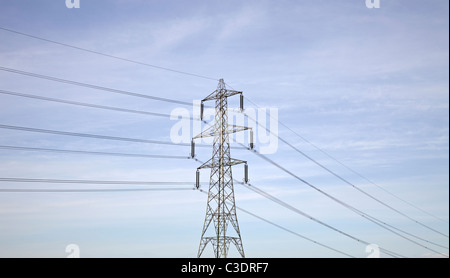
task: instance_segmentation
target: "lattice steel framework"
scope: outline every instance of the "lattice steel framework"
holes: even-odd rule
[[[207,168],[211,168],[209,189],[205,219],[198,252],[198,257],[200,257],[208,244],[212,244],[214,252],[216,258],[226,258],[228,254],[230,243],[233,243],[242,257],[245,257],[243,246],[238,223],[236,212],[232,170],[233,165],[246,163],[246,161],[231,158],[230,151],[229,134],[246,130],[251,128],[228,124],[227,102],[227,98],[239,94],[241,95],[241,109],[243,109],[243,101],[242,92],[227,89],[223,79],[221,79],[216,90],[207,97],[202,100],[202,110],[201,114],[203,114],[203,102],[213,100],[215,100],[215,120],[214,125],[192,139],[214,136],[212,158],[197,169],[197,174],[200,169]]]

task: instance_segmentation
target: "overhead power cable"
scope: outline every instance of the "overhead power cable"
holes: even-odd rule
[[[114,189],[13,189],[0,189],[0,193],[95,193],[118,192],[135,192],[156,191],[180,191],[193,190],[196,188],[136,188]]]
[[[311,161],[340,180],[349,185],[356,190],[382,205],[410,220],[417,224],[430,230],[443,236],[448,238],[449,236],[423,223],[398,210],[393,207],[370,194],[355,185],[342,177],[336,173],[306,154],[285,140],[279,137],[280,140]]]
[[[293,149],[297,152],[317,165],[334,176],[352,187],[356,190],[377,202],[401,215],[407,218],[415,223],[420,225],[426,228],[443,236],[448,238],[449,236],[415,219],[377,198],[350,182],[327,167],[317,161],[300,150],[278,135],[269,130],[264,126],[260,124],[257,120],[244,113],[249,119],[254,121],[255,123],[266,131],[275,136],[281,141]],[[304,141],[311,145],[329,157],[345,167],[354,173],[387,192],[391,195],[407,203],[417,209],[444,222],[448,222],[437,217],[425,211],[382,188],[350,168],[339,161],[294,131],[286,125],[277,119],[274,119],[279,123]],[[260,108],[256,103],[247,98],[245,99],[252,104],[257,108]],[[227,84],[227,86],[234,90],[231,86]],[[272,115],[269,114],[269,117],[273,119]]]
[[[0,128],[9,128],[23,130],[25,129],[23,127],[19,127],[3,126],[0,125]],[[47,132],[59,134],[68,135],[67,133],[63,132],[64,133],[53,131],[45,130],[45,132]],[[26,131],[36,131],[41,132],[44,130],[39,130],[35,129],[25,128]],[[93,137],[91,136],[99,137],[96,135],[88,135],[88,137]],[[100,138],[105,139],[107,139],[103,136]],[[78,137],[81,134],[77,134]],[[83,136],[86,136],[86,134],[83,134]],[[128,137],[127,140],[130,140]],[[73,135],[75,134],[71,134],[69,135]],[[108,139],[110,139],[109,137]],[[115,139],[117,139],[116,137]]]
[[[323,165],[304,153],[288,142],[282,138],[279,138],[280,140],[307,158],[315,163],[319,166],[327,171],[336,177],[353,187],[357,190],[378,202],[391,209],[413,221],[416,223],[447,237],[449,237],[448,236],[420,222],[397,210],[391,206],[376,198],[359,188],[354,185],[332,171]],[[30,97],[30,95],[28,95],[0,90],[0,94],[2,92],[9,94],[21,96]],[[41,99],[49,100],[48,98],[45,98],[35,97]],[[88,106],[97,108],[99,107],[92,105]],[[258,123],[259,125],[268,131],[265,127]],[[74,104],[75,103],[69,102],[70,104]],[[87,106],[89,105],[87,104],[82,104]],[[56,99],[52,99],[50,100],[55,100]],[[188,145],[190,144],[186,144],[184,145]],[[56,100],[59,101],[61,100]],[[76,103],[79,104],[81,103]]]
[[[170,191],[193,190],[196,188],[192,187],[187,188],[175,187],[168,187],[172,185],[186,185],[193,186],[194,182],[178,182],[132,181],[92,180],[78,180],[56,179],[44,179],[22,178],[8,178],[4,177],[0,178],[0,182],[27,183],[63,184],[79,184],[102,185],[126,185],[145,186],[162,185],[166,187],[151,187],[129,188],[86,188],[65,189],[51,188],[41,189],[43,188],[0,188],[0,193],[67,193],[112,192],[123,192],[156,191]]]
[[[91,155],[114,156],[124,157],[147,158],[173,159],[191,159],[191,156],[183,156],[161,155],[137,154],[120,153],[98,152],[90,151],[68,150],[57,149],[43,148],[36,148],[28,147],[12,146],[0,145],[0,149],[12,150],[21,151],[33,151],[46,152],[67,153],[74,154]]]
[[[110,136],[98,135],[93,134],[79,133],[60,131],[46,129],[42,129],[34,128],[0,124],[0,128],[4,129],[17,130],[31,132],[51,134],[69,136],[81,137],[90,138],[121,141],[141,143],[158,144],[171,145],[190,146],[190,144],[184,143],[177,144],[172,142],[166,141],[151,140],[143,139],[130,138]]]
[[[134,96],[144,97],[148,97],[153,99],[167,101],[182,104],[186,104],[191,105],[190,103],[177,101],[178,100],[172,100],[156,97],[139,94],[128,92],[112,89],[97,86],[93,85],[76,82],[45,76],[39,75],[34,74],[7,68],[0,67],[1,70],[33,76],[52,80],[76,85],[85,86],[96,89],[105,89],[109,91],[119,93],[123,93]],[[315,163],[319,166],[340,179],[349,184],[359,191],[369,196],[376,201],[386,206],[387,204],[367,193],[344,179],[326,167],[316,161],[310,157],[282,138],[278,137],[280,140],[301,154]],[[407,217],[413,221],[425,227],[446,237],[448,236],[432,228],[427,225],[420,222],[394,209],[397,212]],[[267,130],[267,129],[259,123],[258,124]],[[388,205],[389,208],[393,209],[392,207]],[[269,129],[268,131],[272,133]]]
[[[0,29],[8,32],[32,38],[66,47],[107,57],[132,63],[150,67],[157,69],[163,70],[196,77],[218,81],[218,79],[205,76],[177,70],[172,69],[129,59],[124,58],[80,47],[52,40],[18,31],[3,27],[0,27]],[[329,154],[309,141],[299,134],[280,121],[279,122],[280,124],[289,130],[297,136],[330,158],[346,168],[355,174],[369,182],[392,196],[417,209],[428,215],[445,222],[448,223],[448,222],[420,208],[398,196],[378,185],[364,176],[358,173]],[[257,107],[259,106],[247,98],[248,101]],[[424,225],[419,222],[418,224]]]
[[[340,180],[349,185],[356,190],[373,200],[395,212],[412,221],[417,224],[430,230],[443,236],[448,238],[449,236],[423,223],[415,219],[393,207],[385,202],[384,202],[363,190],[336,173],[317,161],[289,143],[285,139],[280,138],[281,142],[282,141],[311,161]]]
[[[88,103],[79,102],[66,100],[55,98],[46,97],[35,95],[21,93],[4,90],[0,90],[0,94],[8,95],[26,98],[35,99],[46,101],[54,102],[84,107],[100,109],[113,111],[130,113],[162,117],[170,118],[173,116],[169,114],[151,112],[139,110],[128,109],[116,107],[100,105]],[[201,121],[206,124],[208,122],[199,118],[200,117],[194,118],[191,116],[187,117],[190,120]],[[203,107],[212,108],[207,106]]]
[[[363,194],[382,205],[410,220],[417,224],[443,236],[448,238],[449,236],[423,223],[396,209],[390,205],[384,202],[363,190],[336,173],[316,160],[309,156],[305,153],[297,148],[287,141],[279,136],[278,134],[275,134],[264,126],[251,117],[245,114],[249,119],[255,121],[255,123],[271,134],[277,137],[281,141],[306,158],[337,178],[353,188]]]
[[[127,109],[115,107],[100,105],[85,103],[54,98],[45,97],[36,95],[26,94],[4,90],[0,90],[0,94],[16,96],[25,98],[36,99],[40,100],[60,103],[73,105],[92,108],[108,110],[113,111],[130,113],[162,117],[170,118],[171,116],[170,114],[166,114],[151,112],[136,110]],[[193,119],[191,116],[190,118],[192,121]]]
[[[6,125],[0,124],[0,129],[18,130],[20,131],[41,133],[59,135],[77,137],[81,137],[88,138],[109,140],[131,142],[140,143],[157,144],[179,146],[191,146],[191,143],[174,143],[169,141],[165,141],[142,139],[111,136],[81,133],[69,132],[53,130],[46,129],[42,129],[27,127],[11,125]],[[196,147],[210,147],[209,145],[203,144],[196,144]],[[248,149],[245,147],[241,147],[235,146],[231,148],[240,149]]]
[[[0,178],[0,182],[5,182],[28,183],[44,183],[67,184],[84,184],[107,185],[165,185],[194,185],[196,182],[175,182],[153,181],[131,181],[127,180],[123,181],[117,180],[94,180],[60,179],[48,179],[26,178],[10,178],[4,177]]]
[[[305,216],[311,219],[310,217],[309,217],[303,212],[292,206],[281,200],[266,192],[251,184],[246,184],[241,182],[237,182],[245,186],[249,189],[274,202],[286,208],[303,216]],[[408,235],[424,241],[428,243],[428,244],[432,244],[439,247],[444,248],[448,250],[449,248],[445,246],[438,244],[422,238],[418,237],[407,232],[402,230],[399,230],[402,232]],[[397,228],[392,226],[385,223],[383,223],[389,226],[390,228],[397,229]]]
[[[96,51],[85,48],[80,47],[65,43],[60,42],[29,34],[10,29],[4,27],[0,27],[1,30],[28,37],[55,44],[66,47],[102,56],[115,59],[132,63],[161,70],[168,71],[180,74],[211,80],[218,81],[218,79],[202,75],[187,72],[160,66],[142,62],[125,58]]]
[[[326,223],[306,213],[296,208],[291,206],[275,197],[261,190],[250,184],[243,184],[248,188],[258,194],[280,205],[317,223],[343,235],[364,245],[369,245],[370,243],[366,241],[352,235]],[[380,248],[380,250],[389,255],[395,257],[406,257],[397,253],[384,248]]]
[[[258,219],[278,228],[282,230],[292,234],[303,239],[311,242],[318,245],[333,251],[339,253],[348,257],[354,258],[354,256],[329,246],[321,243],[315,240],[309,238],[305,236],[293,231],[275,223],[255,214],[249,211],[237,206],[235,206],[237,209]],[[205,194],[209,194],[208,193],[202,190],[203,189],[197,189],[201,192]]]
[[[74,81],[39,74],[3,67],[0,66],[0,70],[12,73],[43,79],[61,83],[63,83],[83,87],[92,89],[96,90],[100,90],[113,93],[148,99],[166,102],[184,105],[192,106],[193,104],[188,102],[165,98],[148,95],[110,88]]]
[[[363,190],[357,187],[331,170],[315,160],[311,157],[307,155],[285,140],[283,138],[279,137],[280,140],[307,158],[315,163],[319,166],[333,175],[367,196],[376,201],[391,209],[413,221],[416,223],[436,232],[444,236],[448,237],[448,236],[412,218],[405,214],[382,201],[369,194]],[[171,116],[169,115],[156,113],[152,113],[141,111],[136,111],[125,109],[110,107],[88,104],[76,102],[68,101],[43,97],[24,94],[13,92],[8,91],[0,90],[0,93],[7,94],[24,97],[34,98],[44,100],[60,102],[69,104],[86,106],[89,107],[107,109],[125,112],[131,112],[161,116]],[[271,132],[266,128],[259,123],[257,123],[267,131]],[[256,104],[250,101],[252,103],[256,106]]]
[[[125,61],[131,62],[135,62],[130,60],[117,57],[110,55],[105,54],[89,50],[64,44],[49,40],[26,34],[4,28],[1,28],[4,30],[27,36],[32,37],[50,42],[55,43],[62,45],[67,46],[81,50],[91,52],[93,53],[102,55],[113,58],[118,58]],[[166,70],[170,70],[166,68],[156,67],[158,68],[164,69]],[[147,65],[150,66],[155,67],[154,65]],[[441,233],[443,235],[447,237],[449,237],[448,236]],[[144,63],[136,62],[138,63],[142,64]],[[180,72],[178,73],[182,73],[184,72]],[[179,71],[175,71],[176,73],[177,72]],[[172,70],[170,71],[173,71],[175,70]]]
[[[252,151],[257,155],[275,166],[281,170],[287,173],[298,180],[325,196],[339,204],[355,213],[371,222],[384,229],[398,236],[419,246],[434,252],[442,254],[440,252],[435,250],[414,240],[407,237],[393,230],[392,227],[399,231],[402,231],[398,228],[396,228],[391,225],[389,225],[383,221],[364,212],[352,206],[329,194],[296,175],[279,164],[270,159],[264,155],[260,154],[255,150]]]
[[[322,221],[298,209],[293,207],[269,194],[249,184],[246,184],[235,179],[233,179],[236,183],[244,185],[245,187],[266,198],[286,208],[323,226],[336,232],[357,242],[362,244],[369,245],[370,243],[361,239],[341,230]],[[404,256],[389,250],[383,248],[379,250],[381,250],[390,256],[395,257],[406,257]],[[198,163],[203,164],[203,162],[197,159],[195,159]]]
[[[321,148],[314,144],[282,122],[277,120],[279,124],[283,126],[305,142],[313,147],[322,153],[326,156],[339,164],[351,172],[380,189],[393,197],[424,213],[438,220],[448,223],[449,222],[426,211],[406,200],[393,193],[372,181],[368,178],[354,170],[334,157],[330,154]],[[254,102],[247,98],[245,99],[259,109],[259,106]],[[268,116],[272,118],[271,114]],[[412,220],[415,221],[417,220]]]

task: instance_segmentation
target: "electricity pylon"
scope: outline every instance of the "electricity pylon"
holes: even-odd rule
[[[241,106],[241,111],[243,108],[243,97],[242,92],[227,89],[223,79],[221,79],[216,90],[201,101],[201,117],[203,120],[203,102],[213,100],[215,100],[215,124],[193,138],[191,155],[194,157],[194,140],[198,138],[209,137],[214,137],[213,146],[212,158],[198,168],[196,177],[197,187],[199,187],[199,169],[211,168],[209,189],[205,219],[198,252],[198,257],[200,257],[208,244],[212,244],[214,252],[216,258],[227,258],[230,243],[233,243],[242,257],[245,257],[243,246],[238,223],[236,211],[232,172],[232,165],[245,164],[245,181],[248,182],[248,169],[246,161],[231,158],[230,151],[229,134],[246,130],[251,130],[251,128],[233,125],[228,125],[227,98],[235,95],[240,94]],[[250,142],[250,148],[253,148],[253,142]]]

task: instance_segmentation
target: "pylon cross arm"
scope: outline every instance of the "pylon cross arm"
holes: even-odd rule
[[[248,162],[246,161],[240,160],[238,159],[230,158],[230,161],[226,162],[222,162],[220,165],[227,166],[232,166],[240,164],[244,164]],[[216,168],[220,166],[218,165],[220,164],[211,160],[213,159],[210,159],[199,167],[196,169],[212,168]]]
[[[202,102],[212,100],[216,100],[225,97],[230,97],[234,95],[241,94],[244,92],[231,90],[225,89],[220,89],[222,90],[217,90],[212,93],[208,96],[202,100]]]
[[[215,131],[214,128],[214,126],[211,126],[198,135],[194,137],[193,136],[193,140],[200,138],[213,137],[218,136],[223,134],[219,131]],[[229,125],[227,129],[222,133],[225,134],[231,134],[247,130],[252,130],[252,128],[251,127],[247,127],[234,125]]]

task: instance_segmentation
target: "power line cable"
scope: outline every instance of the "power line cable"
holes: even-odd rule
[[[285,140],[283,138],[279,137],[280,140],[316,164],[336,177],[354,188],[370,198],[378,202],[402,215],[415,222],[416,223],[436,232],[444,236],[448,237],[448,236],[412,218],[405,214],[382,201],[369,194],[363,190],[357,187],[331,170],[304,153]],[[58,102],[75,105],[79,105],[88,107],[104,109],[119,111],[123,112],[127,112],[152,115],[159,116],[170,117],[170,115],[166,114],[155,113],[125,109],[113,107],[102,106],[63,100],[51,98],[42,97],[33,95],[24,94],[8,91],[0,90],[0,93],[18,96]],[[253,104],[258,107],[255,103],[249,100]],[[258,123],[258,124],[264,128],[268,131],[266,128]],[[283,124],[287,129],[288,127]]]
[[[374,185],[385,192],[399,200],[420,211],[434,218],[447,223],[449,222],[424,210],[402,198],[375,183],[365,176],[357,172],[348,166],[337,159],[327,152],[311,142],[297,132],[292,129],[282,122],[277,120],[280,125],[281,125],[290,131],[295,135],[311,146],[342,166],[354,174]],[[247,98],[245,99],[259,109],[259,106],[254,102]],[[272,118],[271,114],[268,116]]]
[[[26,131],[36,131],[41,132],[44,130],[39,130],[35,129],[25,128]],[[52,133],[61,134],[68,135],[67,133],[63,132],[49,131]],[[23,130],[25,129],[22,127],[12,127],[12,129],[16,129]],[[0,128],[11,128],[11,126],[4,126],[0,125]],[[87,137],[91,137],[94,136],[99,137],[96,135],[90,135]],[[102,135],[102,139],[105,139],[104,135],[103,137]],[[45,132],[49,132],[48,130],[45,130]],[[81,134],[77,134],[78,137]],[[83,134],[84,136],[87,134]],[[130,138],[126,139],[129,140],[129,139]],[[71,135],[73,135],[72,133]]]
[[[423,223],[398,210],[363,190],[336,173],[317,161],[289,143],[285,140],[281,138],[279,139],[282,141],[311,161],[340,180],[349,185],[356,190],[363,194],[382,205],[399,214],[407,218],[417,224],[441,235],[448,238],[449,236]]]
[[[151,112],[139,110],[128,109],[116,107],[100,105],[88,103],[79,102],[66,100],[55,98],[46,97],[35,95],[9,91],[0,89],[0,94],[20,97],[40,100],[60,103],[97,109],[109,110],[112,111],[139,114],[162,117],[170,118],[173,116],[169,114]],[[198,118],[194,118],[191,116],[187,117],[190,120],[200,121],[206,124],[209,123],[205,120],[201,120],[198,116]],[[212,108],[207,106],[203,107]]]
[[[282,138],[278,137],[280,140],[313,162],[336,177],[350,185],[357,190],[378,202],[404,216],[408,218],[416,223],[421,225],[438,233],[447,237],[448,236],[420,222],[397,210],[391,206],[369,194],[348,181],[318,162],[311,157],[307,155],[288,142]],[[44,100],[55,101],[71,104],[87,106],[97,108],[105,108],[104,106],[100,106],[81,103],[60,100],[58,99],[53,99],[42,97],[34,96],[6,91],[0,90],[0,92],[7,94],[25,97],[30,97]],[[122,111],[125,109],[107,107],[107,109],[122,110]],[[257,123],[267,131],[272,132],[266,128],[257,122]],[[160,144],[163,142],[157,142]],[[167,142],[164,143],[167,144]]]
[[[52,98],[35,95],[21,93],[3,90],[0,90],[0,94],[15,96],[26,98],[35,99],[46,101],[54,102],[73,105],[92,108],[108,110],[113,111],[130,113],[162,117],[170,118],[172,116],[169,114],[157,113],[137,110],[127,109],[115,107],[100,105],[85,103],[54,98]],[[191,116],[189,120],[194,120]]]
[[[108,54],[80,47],[69,44],[56,41],[33,35],[17,31],[3,27],[0,27],[1,30],[28,37],[55,44],[90,53],[100,55],[106,57],[115,59],[132,63],[161,70],[169,71],[172,72],[185,75],[201,78],[211,80],[218,81],[218,79],[202,75],[187,72],[173,69],[156,65],[151,64],[137,61]]]
[[[97,52],[75,47],[69,45],[58,43],[62,45],[71,47],[82,50],[91,52],[93,53],[102,55],[107,56],[113,58],[119,58],[117,57],[110,55],[106,55],[102,53]],[[131,62],[135,62],[127,59],[120,58],[119,59]],[[44,40],[55,43],[57,43],[57,42],[52,41],[44,39],[42,40]],[[166,68],[156,67],[159,68],[167,70],[171,70]],[[43,39],[37,37],[28,35],[29,36],[32,37],[38,38],[39,39]],[[13,31],[3,28],[1,28],[7,31]],[[15,32],[23,35],[27,35],[19,32]],[[155,66],[153,65],[148,65],[153,67]],[[132,94],[136,96],[138,95],[134,94]],[[180,72],[178,73],[182,73],[184,72]],[[67,84],[67,80],[65,80],[66,82]],[[137,62],[137,63],[141,63],[139,62]],[[177,72],[179,71],[174,71]],[[58,80],[61,81],[63,80]],[[151,98],[154,99],[156,98]],[[171,71],[173,71],[172,69]],[[184,74],[186,74],[185,72]],[[190,75],[192,75],[191,73]],[[214,80],[216,80],[215,78]],[[159,100],[161,100],[160,98]]]
[[[384,229],[408,241],[426,249],[443,255],[448,256],[440,252],[420,243],[401,234],[393,230],[392,228],[403,232],[403,230],[397,228],[382,221],[377,218],[370,215],[342,201],[327,193],[303,179],[299,177],[285,168],[278,164],[272,160],[254,150],[253,152],[270,163],[304,183],[327,197],[357,214]],[[363,243],[369,244],[342,231],[322,222],[324,224],[328,227],[346,236]],[[312,220],[317,221],[312,218],[308,215],[290,206],[286,208],[294,209],[298,213]],[[392,255],[396,256],[400,255],[388,250],[387,252],[391,252]],[[426,242],[430,243],[432,242],[425,239],[419,238]],[[199,159],[195,159],[197,162],[202,163]],[[433,244],[441,247],[443,246],[438,244],[433,243]],[[420,238],[415,236],[413,237]],[[278,203],[282,205],[284,204]]]
[[[125,189],[0,189],[0,193],[84,193],[107,192],[125,192],[148,191],[176,191],[195,190],[195,188],[134,188],[128,189]],[[0,181],[7,182],[25,182],[48,183],[59,183],[82,184],[102,184],[115,185],[119,184],[121,185],[125,184],[142,185],[162,185],[160,184],[169,185],[182,185],[180,184],[192,185],[192,182],[151,182],[129,181],[104,181],[82,180],[67,180],[45,179],[14,178],[13,178],[0,178]],[[321,246],[349,257],[353,257],[353,256],[306,237],[281,226],[248,211],[238,207],[236,207],[240,210],[263,221],[290,233]],[[203,190],[199,189],[200,192],[205,193]]]
[[[74,154],[91,155],[114,156],[124,157],[147,158],[171,159],[192,159],[188,156],[182,156],[160,155],[138,154],[119,153],[99,152],[90,151],[68,150],[58,149],[42,148],[22,147],[18,146],[14,146],[0,145],[0,149],[10,150],[23,151],[33,151],[46,152],[67,153]]]
[[[0,189],[0,193],[96,193],[117,192],[134,192],[157,191],[182,191],[193,190],[196,188],[128,188],[124,189]]]
[[[421,222],[398,210],[377,198],[363,190],[339,175],[333,171],[306,154],[291,144],[287,141],[276,134],[272,131],[268,129],[251,117],[245,114],[250,120],[252,120],[261,127],[271,134],[275,135],[281,141],[309,160],[311,161],[323,169],[350,186],[361,193],[367,196],[373,200],[392,210],[401,215],[407,218],[415,223],[420,225],[426,228],[443,236],[448,238],[449,236]]]
[[[69,132],[53,130],[46,129],[42,129],[27,127],[11,125],[6,125],[0,124],[0,129],[6,129],[23,131],[27,132],[31,132],[49,134],[60,135],[65,136],[80,137],[98,139],[118,141],[131,142],[140,143],[157,144],[177,146],[191,146],[191,143],[174,143],[169,141],[165,141],[142,139],[111,136],[81,133]],[[210,147],[209,145],[203,144],[196,144],[196,147]],[[240,147],[236,146],[231,148],[240,149],[248,149],[245,147]]]
[[[408,218],[416,223],[447,237],[449,237],[448,236],[420,222],[397,210],[391,206],[380,200],[376,198],[359,188],[354,185],[332,171],[309,156],[304,153],[282,138],[279,138],[280,140],[307,158],[315,163],[319,166],[335,176],[336,177],[350,185],[355,189],[366,195],[371,198],[387,207]],[[259,123],[257,123],[261,126],[267,131],[271,132],[266,128]],[[12,94],[17,95],[17,92]],[[6,93],[10,93],[12,92],[8,92]],[[412,235],[415,237],[417,236]]]
[[[172,142],[166,141],[151,140],[143,139],[130,138],[111,136],[100,135],[92,134],[80,133],[60,131],[55,130],[43,129],[34,128],[18,126],[10,125],[6,125],[0,124],[0,128],[5,129],[24,131],[31,132],[51,134],[58,135],[70,136],[90,138],[99,139],[110,140],[121,141],[141,143],[158,144],[169,145],[190,146],[190,144],[185,143],[181,143],[177,144]]]
[[[184,105],[189,105],[189,106],[193,105],[192,103],[166,98],[159,97],[137,93],[121,90],[106,87],[85,83],[58,78],[50,76],[33,73],[0,66],[0,70],[12,73],[33,77],[52,81],[62,83],[83,87],[92,89],[96,90],[100,90],[113,93],[148,99],[166,102]]]
[[[129,181],[83,180],[52,179],[43,179],[21,178],[4,178],[0,178],[0,182],[29,183],[63,184],[79,184],[102,185],[136,185],[141,186],[158,185],[162,185],[166,186],[171,185],[193,185],[193,182],[162,182],[140,181]],[[144,188],[118,188],[106,189],[102,188],[98,189],[87,188],[79,189],[81,188],[73,189],[56,189],[54,188],[50,189],[22,188],[0,188],[0,193],[78,193],[101,192],[123,192],[156,191],[171,191],[192,190],[196,188],[192,187],[187,188],[165,187],[159,187],[161,188],[154,187],[150,188],[146,187]]]
[[[218,79],[205,76],[182,71],[172,69],[151,64],[141,62],[95,51],[80,47],[64,43],[25,33],[3,27],[0,27],[1,30],[28,37],[51,43],[87,52],[103,56],[128,62],[146,66],[154,68],[197,77],[218,81]],[[330,158],[346,168],[355,174],[362,178],[381,189],[392,196],[417,209],[428,215],[445,222],[448,223],[448,222],[420,208],[405,200],[376,184],[364,176],[358,173],[332,156],[303,137],[296,132],[280,121],[278,121],[280,124],[292,132],[300,138]],[[425,225],[418,221],[407,216],[395,209],[394,210],[411,219],[415,222],[421,225]],[[247,98],[248,101],[257,107],[259,106]],[[441,234],[448,237],[448,235],[443,234],[433,229],[432,230]],[[368,195],[367,193],[362,191],[363,194]],[[354,188],[360,191],[362,189]],[[426,224],[425,227],[430,228]],[[371,198],[375,198],[374,197],[370,195]],[[379,201],[378,199],[375,200]]]
[[[203,76],[185,72],[180,71],[162,67],[144,63],[123,58],[91,50],[71,45],[63,43],[58,42],[51,40],[35,36],[28,34],[1,27],[0,28],[1,29],[10,32],[33,38],[52,43],[57,44],[68,47],[96,54],[108,57],[134,63],[143,65],[156,68],[159,69],[170,71],[178,73],[190,75],[194,76],[209,79],[216,80],[218,79]],[[369,195],[372,199],[373,197]],[[361,192],[365,193],[364,191]]]
[[[357,214],[373,223],[382,228],[392,233],[397,235],[402,238],[428,250],[441,254],[441,252],[435,250],[428,247],[397,232],[388,227],[388,224],[379,219],[368,214],[344,202],[329,194],[296,175],[280,165],[267,157],[259,153],[255,150],[252,150],[255,154],[277,167],[281,170],[287,173],[303,183],[341,205]],[[399,231],[401,229],[395,228]]]
[[[142,97],[169,102],[187,105],[191,105],[190,103],[169,99],[139,94],[109,88],[83,83],[66,80],[47,76],[40,75],[32,73],[20,71],[8,68],[0,67],[0,70],[3,70],[11,72],[50,80],[60,82],[97,89],[109,91],[111,92],[125,94],[138,97]],[[304,153],[282,138],[278,137],[280,140],[298,152],[317,164],[319,166],[357,189],[361,192],[369,196],[373,199],[379,202],[384,205],[388,205],[387,204],[367,193],[361,189],[355,186],[338,175],[332,171],[308,156]],[[448,236],[408,216],[404,215],[405,216],[419,224],[444,236],[448,237]],[[261,126],[268,131],[271,132],[264,127],[258,123]],[[387,206],[390,207],[392,210],[392,206]],[[397,210],[397,212],[402,213]]]
[[[293,207],[269,194],[249,184],[246,184],[235,179],[233,179],[236,183],[244,185],[247,188],[264,197],[294,212],[315,222],[342,235],[360,243],[367,245],[371,244],[370,243],[354,236],[348,233],[343,231],[313,217],[306,213],[298,209]],[[382,248],[383,252],[393,257],[406,257],[389,250]],[[203,164],[203,162],[197,159],[194,159],[201,164]]]
[[[315,222],[330,229],[343,235],[362,244],[369,245],[370,243],[366,241],[351,235],[322,221],[292,206],[265,192],[261,190],[250,184],[249,183],[246,187],[256,193],[282,206]],[[399,254],[384,248],[380,248],[380,250],[389,255],[395,257],[401,257],[405,258],[405,256]]]
[[[275,223],[255,214],[249,211],[237,206],[235,206],[237,209],[260,220],[265,222],[282,230],[292,234],[303,239],[311,242],[318,245],[333,251],[339,253],[348,257],[354,258],[354,256],[329,246],[321,243],[315,240],[309,238],[305,236],[293,231]],[[209,194],[208,193],[202,190],[203,189],[197,189],[201,192],[205,194]]]
[[[309,218],[308,216],[303,213],[303,212],[292,206],[262,190],[251,184],[246,184],[241,182],[237,182],[243,185],[255,192],[284,207],[290,210],[300,214]],[[403,230],[401,230],[391,225],[384,223],[382,224],[384,224],[391,228],[398,230],[412,237],[414,237],[421,240],[439,247],[444,248],[448,250],[449,248],[445,246],[429,241],[411,234]]]
[[[174,182],[152,181],[134,181],[102,180],[94,180],[60,179],[48,179],[26,178],[14,178],[0,177],[0,182],[5,182],[28,183],[45,183],[68,184],[79,184],[112,185],[194,185],[196,182]]]
[[[140,94],[119,90],[98,86],[84,83],[66,80],[42,75],[21,71],[8,68],[0,67],[0,70],[26,75],[39,78],[42,78],[54,81],[66,83],[74,85],[86,87],[94,89],[102,90],[139,97],[149,98],[151,99],[169,102],[186,105],[192,105],[189,103],[176,100],[163,98]],[[389,205],[375,197],[369,194],[363,190],[357,187],[323,165],[319,163],[304,153],[282,138],[278,137],[280,140],[301,154],[315,163],[319,166],[338,178],[350,185],[357,190],[378,202],[390,208],[413,221],[427,228],[444,236],[449,237],[446,235],[412,218]],[[101,107],[104,109],[116,110],[121,111],[126,111],[126,109],[115,108],[111,108]],[[8,93],[12,95],[18,95],[20,94],[9,92],[3,91],[4,93]],[[94,105],[86,105],[85,106],[100,108],[100,106]],[[258,124],[264,128],[268,131],[267,129],[258,123]],[[78,102],[76,105],[81,105]],[[67,100],[65,103],[69,103]],[[255,104],[249,100],[251,103]],[[75,104],[74,102],[70,104]],[[163,114],[158,114],[161,116]],[[49,100],[48,98],[45,100]],[[287,126],[283,124],[283,126]]]
[[[253,119],[248,115],[244,113],[250,120],[252,120],[266,131],[275,136],[294,150],[313,162],[320,167],[363,194],[403,216],[416,223],[424,227],[448,238],[449,236],[421,222],[398,210],[363,190],[347,180],[342,177],[333,171],[306,154],[282,138],[277,134],[275,134],[264,126],[260,124],[257,120]],[[423,210],[390,192],[381,187],[355,171],[341,162],[336,159],[326,152],[318,147],[277,119],[274,119],[279,123],[307,143],[311,145],[318,150],[333,160],[337,162],[352,172],[376,186],[386,192],[400,200],[421,211],[435,218],[448,223],[448,222]],[[260,108],[256,103],[247,98],[244,98],[249,102],[255,106],[256,108]],[[228,83],[227,86],[234,90]],[[269,114],[269,117],[273,119],[272,115]]]

